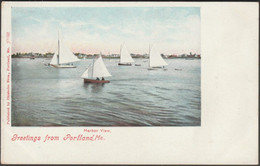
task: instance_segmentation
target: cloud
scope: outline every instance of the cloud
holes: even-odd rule
[[[158,48],[161,52],[166,54],[177,53],[193,50],[200,53],[200,16],[195,14],[189,14],[185,10],[178,14],[181,19],[177,19],[174,17],[169,17],[166,19],[154,19],[148,20],[140,16],[142,18],[126,18],[117,24],[113,20],[106,22],[95,19],[85,20],[81,18],[75,20],[63,19],[55,17],[40,19],[34,16],[30,16],[29,19],[35,22],[35,24],[23,25],[21,22],[21,26],[14,27],[13,42],[14,51],[31,52],[31,51],[40,52],[55,51],[57,47],[57,31],[60,30],[61,32],[60,36],[73,52],[96,53],[100,51],[107,53],[118,53],[121,44],[125,42],[130,52],[135,53],[148,53],[149,44],[157,43]],[[145,8],[147,14],[153,10]]]

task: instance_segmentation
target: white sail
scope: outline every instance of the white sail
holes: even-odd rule
[[[63,42],[60,42],[60,50],[59,63],[62,64],[74,62],[76,62],[80,60],[68,49]]]
[[[63,64],[75,62],[79,61],[79,60],[65,45],[60,39],[59,41],[59,47],[57,51],[55,53],[50,63],[50,64],[54,65],[58,65],[57,58],[58,52],[59,50],[59,64]]]
[[[88,68],[81,76],[81,78],[89,78],[88,74],[89,70]]]
[[[150,50],[149,63],[149,67],[157,67],[164,66],[168,65],[164,60],[160,54],[156,49],[155,47]]]
[[[50,64],[55,65],[57,65],[57,53],[58,55],[57,51],[56,51],[50,63]]]
[[[108,77],[112,75],[108,72],[108,71],[104,63],[101,54],[99,57],[95,62],[93,68],[93,77]]]
[[[125,45],[123,43],[122,49],[121,47],[120,58],[120,63],[130,63],[135,61],[133,60]]]

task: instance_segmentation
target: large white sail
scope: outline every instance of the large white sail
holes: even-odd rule
[[[126,47],[124,43],[121,49],[120,56],[120,63],[129,63],[134,62],[134,61],[131,56]]]
[[[80,61],[79,60],[68,48],[69,47],[66,47],[64,43],[61,41],[60,44],[60,50],[59,63],[62,64],[74,62]]]
[[[93,68],[93,77],[108,77],[112,75],[108,72],[108,71],[104,63],[101,54],[99,57],[95,62]]]
[[[63,64],[75,62],[79,61],[79,60],[65,45],[60,39],[59,41],[59,47],[58,49],[55,53],[50,63],[50,64],[54,65],[58,65],[57,58],[58,52],[59,50],[59,64]]]
[[[88,74],[89,70],[88,68],[82,75],[81,78],[89,78]]]
[[[160,54],[156,49],[155,47],[150,50],[149,63],[149,67],[159,67],[168,65],[164,60]]]

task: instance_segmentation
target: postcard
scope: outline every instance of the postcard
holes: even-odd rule
[[[1,163],[6,164],[258,164],[258,76],[258,3],[231,3],[149,2],[2,2],[1,53]]]

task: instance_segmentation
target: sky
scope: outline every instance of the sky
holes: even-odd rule
[[[149,45],[157,48],[162,54],[179,54],[192,52],[200,54],[201,43],[200,34],[200,7],[75,7],[71,8],[59,7],[33,7],[28,8],[16,7],[12,9],[12,49],[13,53],[20,52],[36,52],[40,53],[53,52],[57,50],[58,31],[62,40],[71,51],[75,53],[83,53],[92,54],[101,52],[104,54],[118,54],[120,51],[120,46],[124,43],[130,53],[143,54],[149,52]]]

